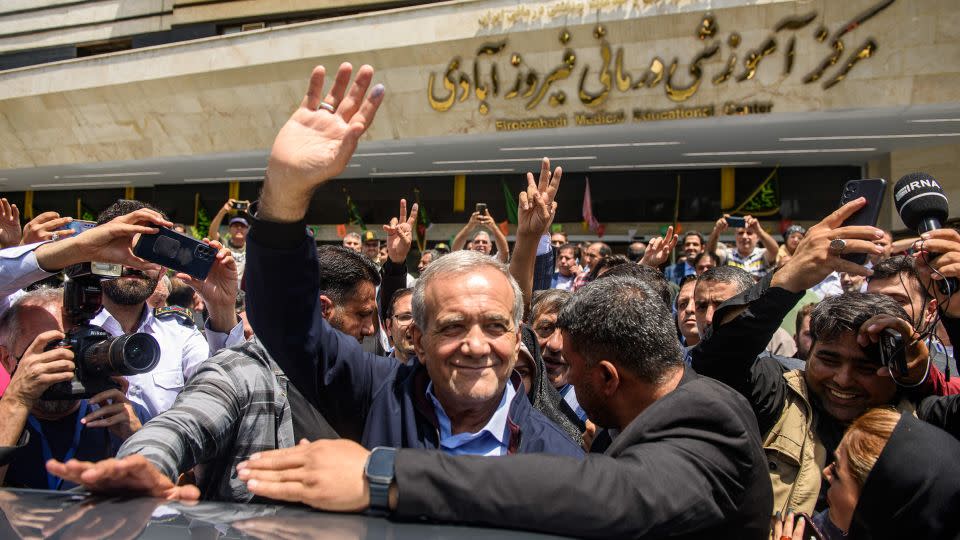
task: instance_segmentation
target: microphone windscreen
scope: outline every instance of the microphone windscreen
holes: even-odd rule
[[[941,223],[946,222],[949,212],[949,206],[948,201],[939,183],[929,174],[917,172],[906,175],[899,179],[894,188],[894,200],[895,206],[903,222],[909,229],[916,230],[924,219],[935,219]]]

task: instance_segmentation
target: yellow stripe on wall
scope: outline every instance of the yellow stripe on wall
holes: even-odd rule
[[[465,208],[465,201],[466,179],[465,175],[455,175],[454,180],[453,207],[453,211],[458,212],[463,212]]]
[[[727,167],[721,169],[721,209],[728,210],[734,207],[736,203],[735,196],[735,169]]]

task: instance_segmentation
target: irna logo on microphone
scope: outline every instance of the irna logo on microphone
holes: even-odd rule
[[[937,190],[942,191],[941,187],[937,182],[937,181],[931,178],[926,178],[928,179],[916,180],[910,182],[895,193],[895,201],[899,202],[902,198],[913,191],[924,187],[929,188],[934,188]]]

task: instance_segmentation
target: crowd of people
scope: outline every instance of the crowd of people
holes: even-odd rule
[[[373,69],[343,64],[324,95],[325,68],[313,70],[305,98],[274,140],[260,199],[243,214],[229,218],[225,242],[219,226],[237,205],[227,200],[204,242],[218,253],[205,279],[170,272],[133,254],[133,238],[176,225],[148,204],[123,199],[101,213],[96,227],[77,234],[63,229],[71,219],[44,212],[22,227],[17,208],[0,198],[0,359],[8,378],[0,402],[0,481],[7,486],[150,495],[170,499],[238,502],[287,501],[335,512],[370,512],[401,519],[469,523],[585,537],[704,538],[956,538],[960,532],[960,392],[952,346],[960,339],[960,299],[937,285],[960,274],[960,232],[937,229],[895,249],[890,233],[874,227],[843,225],[866,201],[851,201],[810,228],[789,227],[781,244],[749,215],[729,248],[719,241],[733,219],[724,215],[706,237],[694,230],[631,243],[622,256],[604,242],[573,243],[552,228],[563,171],[544,158],[539,174],[527,173],[512,247],[486,211],[478,210],[450,244],[411,254],[418,207],[401,200],[398,214],[378,234],[347,234],[340,245],[316,245],[303,220],[314,189],[342,173],[385,96],[383,85],[372,85]],[[69,348],[48,345],[65,337],[64,293],[50,281],[59,271],[90,261],[124,265],[120,277],[102,281],[102,309],[91,321],[113,337],[142,331],[160,345],[160,363],[149,373],[113,378],[111,387],[84,399],[48,399],[50,386],[72,380],[83,361]],[[852,253],[869,256],[863,265],[841,258]]]

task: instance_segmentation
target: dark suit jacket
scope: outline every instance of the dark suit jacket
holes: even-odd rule
[[[384,446],[415,448],[436,448],[440,447],[439,426],[434,407],[425,394],[429,377],[426,369],[419,361],[401,365],[396,359],[364,353],[356,339],[334,329],[323,318],[319,300],[318,265],[314,243],[304,232],[304,223],[285,224],[266,222],[254,218],[248,239],[246,271],[249,320],[258,338],[297,389],[330,423],[341,436],[360,442],[369,448]],[[510,452],[528,453],[540,452],[577,457],[584,455],[579,444],[532,406],[523,391],[518,391],[509,407],[505,436]],[[516,380],[508,383],[521,384],[517,374]]]
[[[755,418],[747,401],[732,389],[707,377],[701,377],[688,368],[678,388],[643,411],[613,442],[603,455],[591,454],[583,461],[555,456],[519,455],[493,459],[478,457],[455,457],[427,451],[399,450],[396,460],[396,479],[399,497],[395,517],[467,522],[593,538],[626,538],[767,539],[772,509],[772,490]]]

